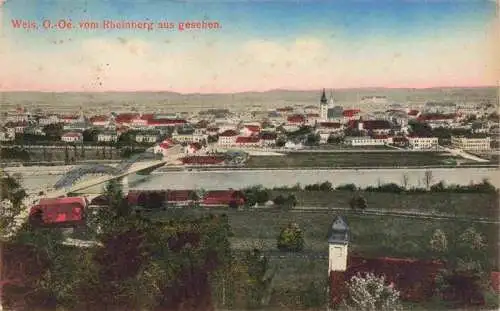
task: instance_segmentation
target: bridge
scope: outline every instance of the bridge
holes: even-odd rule
[[[72,193],[80,193],[87,189],[95,186],[104,184],[112,180],[126,179],[128,175],[152,170],[165,165],[176,164],[182,152],[182,146],[176,145],[167,150],[166,154],[158,155],[149,152],[137,155],[123,161],[115,167],[106,165],[99,165],[78,167],[65,174],[52,188],[44,189],[36,193],[29,193],[23,202],[24,209],[15,219],[12,232],[16,232],[28,218],[31,206],[35,204],[42,198],[54,198],[66,196]],[[93,177],[88,179],[83,180],[83,177],[89,176]],[[101,176],[95,176],[96,174]]]

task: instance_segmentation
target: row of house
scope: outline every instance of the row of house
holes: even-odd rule
[[[193,190],[140,191],[135,191],[129,192],[126,198],[128,202],[132,207],[159,208],[163,206],[180,207],[194,206],[195,205],[209,207],[232,207],[236,208],[245,204],[246,198],[242,191],[231,189],[226,190],[212,190],[200,195]],[[105,196],[99,196],[90,202],[84,197],[43,198],[35,205],[30,208],[29,216],[30,222],[40,225],[55,225],[73,227],[85,224],[85,215],[88,208],[92,206],[106,206],[108,203]]]

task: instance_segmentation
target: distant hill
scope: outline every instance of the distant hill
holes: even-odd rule
[[[29,109],[40,109],[46,111],[78,111],[81,107],[85,111],[94,113],[112,111],[129,111],[134,109],[142,111],[189,111],[195,109],[220,108],[239,109],[252,107],[265,109],[288,105],[309,105],[318,103],[322,90],[307,90],[303,91],[289,90],[272,90],[264,92],[246,92],[230,94],[183,94],[172,92],[91,92],[87,93],[79,92],[52,93],[48,92],[0,92],[0,103],[2,110],[7,111],[19,106],[23,106]],[[406,103],[410,102],[415,105],[422,104],[430,100],[463,100],[472,101],[489,100],[493,102],[498,102],[498,90],[494,87],[485,87],[483,88],[447,88],[413,89],[366,88],[354,89],[341,89],[333,90],[333,96],[339,105],[348,106],[358,105],[360,98],[364,96],[386,96],[390,102]],[[330,89],[326,88],[328,98],[330,95]]]

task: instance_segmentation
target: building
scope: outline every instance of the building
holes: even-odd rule
[[[316,132],[326,133],[333,134],[339,134],[343,133],[344,129],[344,125],[338,122],[319,122],[316,127]]]
[[[261,131],[261,127],[257,125],[245,125],[240,132],[243,136],[254,136],[259,135],[259,134]]]
[[[221,190],[209,191],[204,194],[201,205],[206,206],[218,206],[235,207],[239,207],[245,205],[246,199],[242,191],[230,189],[228,190]]]
[[[180,160],[181,164],[187,166],[221,166],[226,164],[226,156],[224,155],[192,155],[181,158]]]
[[[236,146],[243,147],[257,147],[261,146],[261,140],[259,136],[238,136],[236,139],[235,144]]]
[[[451,143],[453,147],[467,151],[487,151],[491,149],[491,137],[487,136],[468,137],[462,136],[459,137],[455,136],[451,136]]]
[[[76,143],[83,142],[83,134],[79,132],[69,132],[67,133],[66,133],[61,136],[61,140],[68,143]]]
[[[135,141],[139,143],[156,143],[158,140],[160,136],[160,133],[157,131],[143,131],[145,132],[141,132],[135,135]]]
[[[266,132],[262,132],[260,136],[261,142],[263,146],[272,146],[276,145],[277,138],[277,134],[275,133]]]
[[[67,226],[71,227],[83,224],[85,220],[84,215],[89,202],[83,197],[66,197],[62,198],[51,198],[49,199],[45,198],[40,200],[39,203],[31,208],[29,218],[32,223],[43,226],[48,225]]]
[[[101,127],[105,127],[109,125],[110,122],[108,117],[103,115],[97,115],[99,116],[94,116],[89,119],[90,124],[93,126]]]
[[[199,143],[191,143],[186,146],[185,148],[185,152],[188,154],[193,154],[197,153],[203,149],[204,149],[202,145]]]
[[[413,136],[409,136],[407,137],[408,145],[409,149],[418,150],[422,150],[437,149],[439,145],[438,142],[438,138],[436,137],[425,137]]]
[[[305,116],[303,115],[298,114],[294,114],[287,117],[287,123],[288,125],[301,126],[306,124],[307,120]]]
[[[456,122],[457,115],[453,113],[451,114],[446,114],[435,113],[431,114],[424,114],[420,115],[417,119],[419,122],[423,122],[428,124],[431,128],[438,128],[442,127],[445,128],[449,128],[453,127]]]
[[[14,129],[15,134],[23,134],[25,130],[28,126],[28,122],[27,121],[24,121],[20,122],[9,122],[5,124],[5,127],[8,128]]]
[[[346,144],[350,146],[382,146],[393,143],[392,137],[385,135],[375,135],[371,137],[370,136],[358,137],[347,137],[344,139],[345,143]]]
[[[366,131],[373,134],[380,135],[386,135],[390,133],[392,129],[392,123],[386,120],[360,120],[354,122],[354,128],[356,128],[360,131]]]
[[[219,134],[218,143],[218,145],[223,146],[231,146],[235,145],[237,138],[239,133],[237,131],[233,130],[227,130]]]
[[[56,124],[61,123],[59,116],[55,115],[51,115],[43,117],[42,116],[39,120],[38,118],[38,124],[42,126],[48,125],[51,124]]]
[[[117,142],[118,140],[118,135],[116,132],[110,131],[104,131],[106,132],[102,132],[98,133],[97,137],[97,141],[100,142]]]

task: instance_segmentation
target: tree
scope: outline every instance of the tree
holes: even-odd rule
[[[409,189],[408,188],[409,181],[409,177],[407,173],[404,173],[402,179],[402,185],[405,190]]]
[[[247,268],[247,308],[260,308],[268,303],[270,296],[271,284],[275,271],[270,269],[268,258],[262,254],[260,250],[256,249],[247,252],[245,256],[244,263]]]
[[[489,279],[488,267],[489,262],[486,253],[484,249],[486,244],[482,235],[473,228],[471,226],[461,234],[450,249],[444,255],[446,262],[446,268],[441,271],[436,280],[437,286],[437,293],[443,298],[453,305],[464,307],[474,305],[483,304],[485,299],[484,293],[488,291]]]
[[[281,251],[292,251],[290,252],[302,251],[304,247],[304,238],[303,233],[298,224],[294,223],[290,223],[281,230],[277,240],[277,248]]]
[[[367,201],[364,197],[360,195],[356,195],[350,200],[349,204],[352,210],[365,210],[367,207]]]
[[[319,186],[319,190],[322,191],[329,191],[333,190],[332,184],[330,182],[326,181],[322,183]]]
[[[426,190],[430,190],[431,184],[432,186],[433,179],[433,175],[432,171],[428,170],[424,172],[424,183],[426,187]]]
[[[4,263],[3,257],[4,253],[4,243],[10,240],[15,231],[16,218],[20,215],[23,209],[23,199],[27,196],[25,191],[21,187],[20,182],[11,176],[7,174],[2,170],[0,170],[0,282],[3,282],[4,273],[3,269]],[[0,294],[0,309],[2,309],[3,300]]]
[[[400,293],[390,285],[386,284],[385,276],[378,277],[371,273],[368,273],[363,276],[358,273],[357,275],[352,277],[347,284],[348,297],[345,303],[348,310],[359,311],[375,311],[382,310],[391,311],[402,310],[402,307],[400,303]]]
[[[447,251],[448,249],[448,244],[446,234],[440,229],[436,229],[433,234],[429,244],[432,251],[436,253],[443,253]]]

